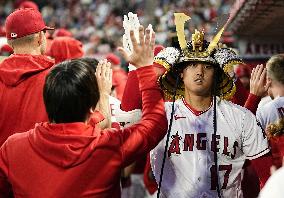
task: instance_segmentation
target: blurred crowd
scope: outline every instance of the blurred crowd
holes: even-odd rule
[[[86,57],[92,58],[93,64],[98,65],[98,60],[107,59],[112,70],[112,85],[111,91],[112,101],[109,102],[113,119],[113,111],[119,111],[123,97],[124,90],[130,80],[135,81],[128,72],[131,68],[118,52],[117,48],[122,46],[122,37],[124,33],[123,22],[123,17],[130,12],[136,13],[141,24],[145,26],[151,23],[156,33],[156,45],[154,51],[155,55],[168,46],[174,46],[177,41],[174,19],[174,12],[182,12],[191,17],[191,21],[185,25],[185,33],[188,39],[195,29],[206,31],[206,40],[211,40],[224,21],[225,14],[229,13],[230,6],[233,2],[229,0],[120,0],[52,0],[46,1],[42,0],[32,1],[16,0],[18,1],[3,1],[0,11],[0,62],[3,69],[2,79],[6,79],[9,88],[12,80],[16,81],[11,84],[15,87],[25,78],[31,76],[31,71],[42,76],[38,77],[41,81],[36,80],[28,82],[28,86],[36,84],[35,89],[42,90],[39,84],[44,82],[47,71],[55,64],[59,64],[70,59],[77,59],[87,61]],[[123,170],[121,175],[122,197],[156,197],[157,186],[150,168],[149,155],[145,155],[135,163]],[[238,97],[244,106],[255,113],[259,103],[263,96],[267,96],[266,90],[259,95],[251,90],[257,87],[264,87],[266,71],[263,65],[259,66],[254,70],[245,65],[239,65],[235,70],[236,84],[243,88]],[[31,8],[41,11],[36,13],[37,17],[35,21],[45,21],[44,28],[39,27],[27,19],[20,19],[18,28],[16,22],[11,20],[9,30],[4,29],[6,18],[17,8]],[[18,66],[25,63],[25,69],[20,71],[12,69],[20,79],[15,79],[11,72],[6,75],[12,63]],[[27,28],[22,31],[20,25],[25,22],[35,28],[34,32]],[[130,115],[133,120],[138,121],[141,116],[141,110]],[[24,95],[32,96],[36,99],[42,97],[41,91],[32,93],[38,93],[38,98],[31,94],[26,94],[26,90],[21,89]],[[111,121],[119,127],[128,125],[119,120]],[[139,85],[135,91],[132,84],[127,88],[135,93],[139,93]],[[124,100],[133,100],[139,96],[134,94]],[[247,98],[251,95],[255,98],[252,102],[247,104]],[[25,109],[27,115],[34,115],[27,112],[38,108],[36,107]],[[259,185],[256,180],[252,181],[256,184],[256,196],[259,191]],[[22,110],[22,105],[18,109],[14,106],[7,110]],[[19,31],[18,35],[12,31],[13,27]],[[34,39],[29,40],[29,36],[34,34]],[[8,96],[15,99],[13,92]],[[14,121],[8,126],[14,128]],[[29,61],[32,62],[31,67],[27,67]],[[257,75],[262,77],[252,81]],[[254,107],[253,110],[249,109],[249,105]],[[252,177],[253,173],[244,176]],[[19,115],[11,111],[11,115]],[[11,133],[4,138],[2,144]],[[30,118],[34,122],[41,122]],[[34,48],[38,49],[36,55]],[[29,41],[34,46],[28,45]],[[6,99],[8,104],[11,99]],[[112,124],[111,128],[117,128]],[[244,194],[244,197],[251,197]],[[116,109],[111,108],[116,105]]]
[[[156,33],[156,42],[165,46],[170,46],[172,43],[172,38],[175,33],[175,28],[173,18],[173,12],[183,12],[191,17],[191,22],[187,24],[187,28],[191,33],[195,29],[204,30],[207,36],[212,36],[216,31],[216,17],[229,12],[230,1],[226,0],[161,0],[157,1],[151,0],[132,0],[128,1],[104,0],[65,0],[61,1],[53,0],[49,1],[36,1],[39,8],[48,26],[57,28],[63,28],[71,33],[74,37],[82,42],[85,56],[92,56],[99,58],[112,51],[115,51],[116,47],[122,45],[121,40],[124,30],[122,24],[123,16],[130,11],[137,14],[142,25],[152,24]],[[10,1],[6,2],[0,9],[0,25],[3,26],[6,16],[16,7],[20,5],[21,0],[16,2]]]

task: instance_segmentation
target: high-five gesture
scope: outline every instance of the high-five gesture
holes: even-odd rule
[[[269,86],[270,85],[266,84],[266,74],[267,72],[265,67],[261,64],[262,65],[258,65],[254,68],[253,69],[251,74],[250,85],[250,93],[254,94],[261,97],[265,95],[267,92]]]
[[[128,62],[132,64],[138,68],[140,67],[152,65],[153,64],[154,54],[155,37],[155,33],[153,31],[151,34],[151,31],[148,27],[144,32],[144,27],[140,25],[139,30],[139,40],[140,42],[138,43],[136,38],[135,38],[133,30],[130,30],[130,38],[133,46],[133,50],[131,54],[128,54],[126,50],[122,47],[118,48],[119,51],[125,59]]]

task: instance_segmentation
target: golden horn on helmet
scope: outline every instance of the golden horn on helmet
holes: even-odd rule
[[[185,22],[189,20],[190,19],[192,18],[188,16],[183,13],[174,13],[175,18],[174,23],[175,21],[177,35],[179,43],[180,46],[182,50],[186,50],[187,48],[187,44],[185,36],[184,27]]]

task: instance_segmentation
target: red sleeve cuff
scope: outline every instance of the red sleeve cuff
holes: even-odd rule
[[[259,103],[261,99],[261,97],[255,95],[251,93],[250,93],[247,99],[244,107],[248,109],[254,114],[256,114],[256,113],[258,106]]]
[[[100,113],[100,112],[96,110],[91,116],[89,120],[89,124],[93,126],[93,127],[105,119],[104,115]]]

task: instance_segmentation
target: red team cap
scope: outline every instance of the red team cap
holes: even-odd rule
[[[15,11],[8,16],[6,20],[5,26],[6,32],[6,36],[8,40],[20,38],[25,36],[39,32],[45,30],[52,30],[55,28],[47,27],[44,22],[41,13],[37,10],[29,8],[24,8],[26,9],[19,9]]]
[[[63,28],[59,28],[61,29],[57,29],[54,33],[53,35],[54,39],[56,37],[61,37],[65,36],[69,37],[73,37],[72,33],[69,31]]]
[[[37,5],[37,4],[32,1],[22,1],[24,2],[20,3],[19,8],[31,8],[37,10],[39,10],[38,6]]]
[[[74,38],[70,37],[58,37],[53,40],[51,45],[50,48],[49,55],[53,57],[55,60],[55,62],[56,64],[63,61],[72,59],[79,58],[83,57],[84,54],[82,46],[82,43]]]
[[[106,57],[106,59],[110,62],[115,65],[120,65],[120,58],[114,54],[113,53],[109,53]]]

